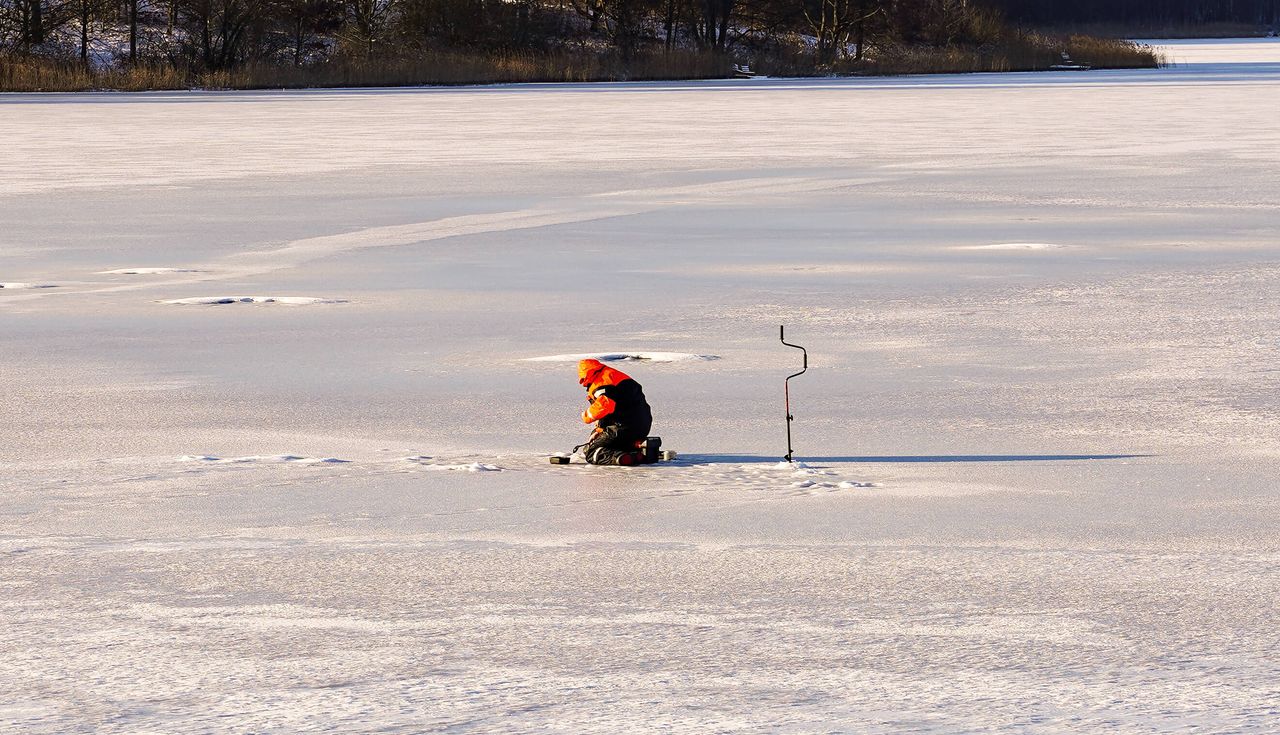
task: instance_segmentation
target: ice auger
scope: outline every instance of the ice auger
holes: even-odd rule
[[[788,343],[785,339],[785,326],[780,324],[780,339],[783,345],[801,350],[803,358],[802,370],[788,376],[784,382],[784,389],[787,433],[787,446],[788,450],[784,460],[791,463],[793,452],[792,447],[791,424],[794,418],[791,412],[789,398],[789,380],[803,374],[807,371],[807,350],[799,345]]]

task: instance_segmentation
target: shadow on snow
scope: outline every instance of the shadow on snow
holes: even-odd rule
[[[1134,459],[1155,456],[1143,454],[1031,454],[1027,455],[922,455],[900,456],[810,456],[796,457],[797,461],[813,463],[969,463],[992,462],[1039,462]],[[782,461],[782,457],[739,454],[681,454],[677,461],[711,464],[729,463],[736,464],[775,463]]]

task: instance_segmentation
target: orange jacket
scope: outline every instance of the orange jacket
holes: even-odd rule
[[[617,407],[615,401],[607,395],[603,389],[616,385],[631,378],[620,371],[606,366],[594,359],[586,359],[579,362],[579,382],[586,388],[592,402],[582,414],[582,421],[588,424],[596,422],[612,414]]]

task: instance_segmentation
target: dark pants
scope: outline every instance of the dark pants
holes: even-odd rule
[[[645,439],[651,426],[630,426],[614,424],[604,428],[593,435],[582,451],[588,463],[602,465],[629,464],[637,464],[641,462],[642,451],[637,448],[637,443]],[[619,462],[628,453],[633,454],[631,462]]]

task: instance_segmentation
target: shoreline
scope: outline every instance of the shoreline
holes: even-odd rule
[[[0,93],[214,91],[456,87],[474,87],[508,84],[570,84],[624,82],[739,81],[747,84],[756,79],[825,79],[903,77],[993,73],[1161,68],[1169,62],[1155,47],[1130,40],[1083,37],[1053,38],[1027,36],[996,49],[916,46],[890,47],[877,56],[858,61],[844,60],[812,69],[792,61],[763,60],[749,64],[756,72],[745,75],[731,56],[702,54],[650,55],[624,63],[605,56],[525,55],[494,57],[443,54],[415,59],[335,60],[313,66],[249,65],[233,69],[201,71],[162,65],[93,67],[76,61],[29,56],[0,56]]]

